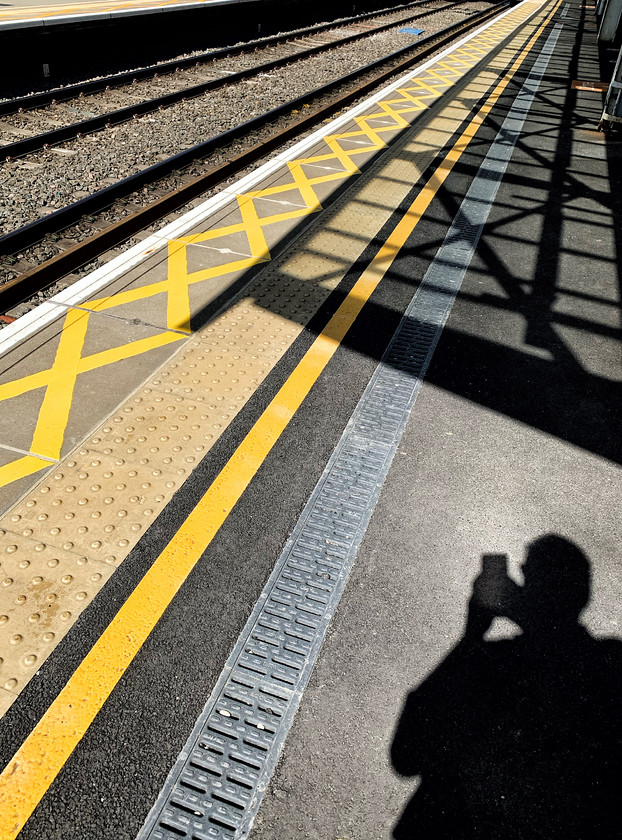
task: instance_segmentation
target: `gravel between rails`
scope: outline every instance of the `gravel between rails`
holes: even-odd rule
[[[250,43],[245,51],[237,55],[209,57],[200,64],[140,80],[127,84],[34,109],[7,115],[0,119],[0,144],[11,143],[30,135],[43,133],[52,129],[71,125],[78,121],[109,113],[114,110],[138,104],[163,95],[183,91],[197,84],[258,67],[269,61],[292,57],[312,45],[325,44],[353,34],[361,34],[361,29],[391,24],[397,25],[411,20],[414,14],[429,15],[438,4],[451,5],[464,0],[430,0],[419,9],[413,8],[378,15],[359,24],[341,25],[337,20],[332,28],[308,36],[284,33],[282,43],[265,45]],[[232,52],[239,48],[240,44],[231,47]]]
[[[98,190],[259,114],[404,46],[409,35],[390,30],[324,54],[301,60],[271,72],[172,106],[155,114],[149,114],[129,122],[2,165],[2,179],[0,185],[0,233],[9,232],[77,199]],[[425,35],[463,19],[466,15],[489,7],[487,2],[474,2],[434,13],[425,17]]]

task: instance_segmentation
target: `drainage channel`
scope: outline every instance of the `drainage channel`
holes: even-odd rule
[[[563,25],[554,26],[469,189],[439,251],[432,262],[329,461],[230,656],[218,682],[139,835],[139,840],[172,840],[178,838],[237,840],[248,835],[346,582],[435,349],[476,248],[500,184]]]

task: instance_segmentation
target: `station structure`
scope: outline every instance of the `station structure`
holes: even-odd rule
[[[620,565],[622,142],[619,132],[620,62],[610,61],[620,35],[619,1],[522,0],[468,35],[0,331],[0,839],[7,840],[296,839],[614,837],[619,830],[620,721],[616,709],[622,662],[622,569]],[[76,14],[118,14],[132,3],[0,8],[0,24]]]

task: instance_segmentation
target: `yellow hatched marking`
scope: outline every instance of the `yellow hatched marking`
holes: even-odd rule
[[[381,105],[381,110],[372,115],[369,119],[381,119],[385,117],[389,117],[395,121],[396,128],[406,128],[410,123],[405,119],[400,110],[396,110],[392,108],[389,102],[383,102]],[[408,111],[413,111],[409,107]]]
[[[366,136],[366,132],[363,130],[352,129],[349,131],[336,136],[335,138],[337,141],[341,141],[355,138],[364,137]],[[350,149],[345,152],[349,155],[353,153],[353,150]]]
[[[217,228],[213,228],[203,232],[180,237],[175,241],[180,243],[195,244],[201,241],[207,241],[230,234],[241,232],[245,232],[244,223],[235,223]]]
[[[182,336],[168,332],[151,337],[134,341],[128,344],[112,348],[79,358],[77,365],[78,374],[91,371],[97,368],[130,358],[165,345],[172,342],[181,340]],[[48,380],[52,369],[51,368],[0,386],[0,400],[7,399],[3,390],[10,387],[10,397],[17,396],[48,385]]]
[[[390,103],[394,105],[401,104],[409,106],[398,110],[402,114],[409,113],[415,113],[426,110],[430,107],[431,102],[426,102],[419,96],[415,96],[408,89],[404,89],[400,91],[403,95],[401,100],[394,100]],[[424,95],[425,96],[432,96],[430,95]]]
[[[316,182],[315,178],[308,179],[298,161],[293,162],[288,162],[288,168],[294,180],[295,185],[298,189],[305,203],[311,212],[318,212],[323,208],[312,187]]]
[[[168,276],[166,282],[167,304],[167,325],[169,329],[176,329],[190,334],[190,320],[191,316],[188,283],[187,258],[187,248],[181,248],[169,242],[168,249]]]
[[[253,254],[266,260],[270,260],[270,254],[263,230],[262,223],[259,218],[252,198],[258,193],[250,193],[245,196],[238,196],[238,202],[244,225],[245,230],[251,250]]]
[[[463,49],[457,49],[451,56],[451,60],[466,67],[472,67],[472,60],[469,54]],[[458,57],[461,55],[464,55],[468,57],[469,60]]]
[[[325,137],[326,144],[331,150],[334,155],[320,155],[314,158],[308,159],[305,162],[317,161],[315,162],[328,161],[333,158],[344,167],[344,176],[357,174],[361,171],[353,159],[350,151],[343,150],[339,144],[339,135]]]
[[[444,91],[445,85],[441,86],[419,80],[418,80],[416,85],[408,89],[411,91],[419,91],[426,90],[434,96],[437,97],[441,95]]]
[[[67,315],[58,346],[54,363],[48,374],[46,393],[40,410],[37,424],[32,441],[32,450],[51,459],[59,459],[64,436],[64,431],[69,417],[82,349],[86,335],[89,315],[79,311],[70,311]]]
[[[137,340],[121,346],[112,348],[81,358],[78,367],[78,373],[88,372],[104,366],[116,363],[127,359],[181,340],[182,336],[174,333],[166,332],[151,337]]]
[[[27,455],[0,467],[0,486],[4,486],[36,473],[47,467],[52,466],[50,462],[35,456]]]
[[[42,456],[55,460],[59,458],[65,432],[76,376],[80,374],[136,356],[181,339],[180,334],[164,333],[84,357],[79,357],[78,344],[80,351],[84,338],[82,334],[68,331],[62,334],[54,366],[49,369],[0,386],[0,401],[46,386],[46,396],[40,409],[31,448],[40,447]],[[50,466],[52,462],[28,455],[0,467],[0,486],[4,486]],[[84,331],[88,314],[74,309],[68,315],[84,317]]]
[[[460,75],[459,71],[456,67],[449,64],[445,62],[438,62],[438,66],[443,68],[446,72],[451,74],[455,77]],[[455,59],[459,64],[467,64],[462,60]]]
[[[432,67],[428,72],[429,75],[437,78],[441,80],[444,84],[449,85],[454,84],[454,80],[441,73],[436,71]]]
[[[168,260],[169,272],[166,280],[160,281],[146,286],[128,290],[93,301],[83,307],[87,309],[101,312],[125,304],[134,302],[160,294],[167,294],[167,328],[189,332],[190,312],[186,265],[186,250],[175,243],[168,243]]]
[[[407,98],[427,97],[431,95],[437,98],[443,94],[445,90],[441,90],[439,86],[432,85],[422,81],[420,84],[412,85],[400,89],[400,92]]]
[[[386,148],[386,144],[382,138],[378,135],[383,131],[390,131],[392,132],[396,129],[392,126],[388,127],[373,127],[369,125],[368,120],[371,119],[367,116],[355,116],[355,121],[363,130],[364,134],[372,140],[374,149]]]
[[[191,333],[189,286],[254,266],[271,258],[264,230],[265,226],[319,212],[321,205],[313,186],[331,181],[348,178],[360,172],[355,160],[356,155],[380,150],[386,146],[381,133],[395,131],[394,127],[370,126],[369,121],[377,118],[375,114],[356,117],[358,129],[325,136],[324,143],[329,151],[288,163],[293,183],[251,192],[237,197],[242,222],[213,229],[204,233],[179,238],[168,245],[168,275],[166,280],[127,290],[83,304],[80,311],[104,311],[164,294],[167,298],[167,326],[178,334],[165,333],[83,358],[77,350],[84,340],[79,339],[78,316],[68,315],[63,330],[68,330],[75,338],[62,336],[55,364],[51,369],[0,385],[0,402],[41,387],[46,387],[46,395],[38,417],[31,450],[55,459],[59,457],[69,416],[76,375],[181,339],[183,334]],[[392,98],[373,106],[381,109],[378,116],[390,116],[400,128],[409,125],[403,116],[425,110],[463,75],[454,71],[451,78],[434,70],[434,65],[426,71],[428,78],[436,76],[442,84],[428,83],[414,76]],[[248,258],[236,259],[221,265],[188,273],[186,246],[241,232],[246,234],[251,254]],[[490,49],[477,44],[496,45],[531,12],[521,9],[456,50],[456,54],[470,57],[472,66]],[[303,207],[259,217],[255,200],[296,189]],[[47,463],[26,455],[0,468],[0,487],[45,468]],[[308,178],[303,168],[305,164],[330,165],[331,161],[341,166],[342,170]],[[342,142],[362,140],[369,142],[352,144],[354,148],[343,148]],[[410,106],[399,110],[391,107],[399,104]],[[465,59],[458,59],[463,65],[470,65]],[[446,69],[444,61],[435,66]],[[86,331],[86,318],[82,323]]]

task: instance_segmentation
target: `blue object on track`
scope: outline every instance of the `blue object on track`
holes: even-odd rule
[[[415,28],[407,27],[399,30],[399,33],[402,33],[418,35],[422,34],[425,30]]]

